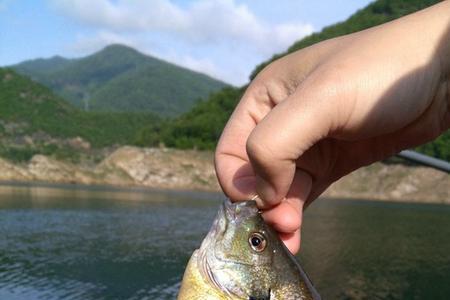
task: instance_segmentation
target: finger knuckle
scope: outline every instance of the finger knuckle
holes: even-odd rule
[[[246,148],[247,154],[252,162],[262,166],[266,165],[270,161],[273,156],[273,152],[268,144],[264,139],[258,138],[258,134],[251,134],[248,139],[246,144]]]

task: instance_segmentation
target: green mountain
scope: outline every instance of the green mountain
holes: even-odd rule
[[[90,143],[91,147],[96,148],[119,144],[129,144],[133,142],[135,133],[142,127],[155,124],[160,122],[160,118],[151,113],[120,113],[86,112],[74,107],[58,96],[54,95],[52,91],[24,76],[18,74],[11,69],[0,68],[0,155],[12,159],[20,160],[29,158],[32,154],[39,153],[51,154],[68,150],[69,140],[78,137]]]
[[[174,116],[180,113],[188,111],[200,98],[205,98],[212,92],[217,91],[226,86],[226,84],[201,73],[195,72],[143,54],[129,47],[121,45],[111,45],[98,52],[86,57],[77,59],[66,59],[58,56],[48,59],[40,59],[28,61],[12,66],[17,72],[29,76],[34,80],[48,87],[78,108],[91,111],[148,112],[154,112],[164,116]]]
[[[245,89],[245,86],[241,88],[227,88],[212,95],[205,101],[197,103],[192,110],[178,117],[173,121],[163,126],[159,125],[153,128],[150,126],[142,130],[138,136],[138,142],[142,145],[150,145],[162,142],[169,146],[184,148],[213,149],[225,124]],[[435,0],[379,0],[358,11],[343,22],[324,28],[321,32],[315,33],[295,43],[284,53],[278,55],[256,67],[252,74],[251,79],[265,66],[275,59],[294,51],[324,40],[372,27],[418,10],[439,2]],[[450,133],[447,132],[433,142],[418,148],[421,152],[450,161]]]
[[[70,60],[59,56],[54,56],[48,59],[36,59],[27,61],[15,66],[17,70],[21,72],[21,73],[25,73],[32,77],[37,77],[43,74],[47,74],[58,71],[70,64]]]

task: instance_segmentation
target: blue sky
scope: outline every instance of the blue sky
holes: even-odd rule
[[[28,59],[58,55],[69,57],[78,57],[88,55],[112,43],[120,43],[129,45],[144,53],[202,72],[236,85],[244,84],[255,65],[277,53],[283,51],[295,41],[312,32],[318,31],[325,26],[344,20],[354,12],[371,2],[370,0],[278,0],[198,0],[194,1],[178,0],[0,0],[0,66],[10,65]]]

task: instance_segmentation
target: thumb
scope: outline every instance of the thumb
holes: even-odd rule
[[[331,107],[310,93],[304,93],[297,91],[270,111],[266,116],[253,130],[249,136],[246,146],[248,155],[256,176],[256,191],[262,201],[262,208],[270,208],[280,203],[282,199],[286,197],[295,175],[297,159],[307,150],[317,142],[329,134],[332,123]]]

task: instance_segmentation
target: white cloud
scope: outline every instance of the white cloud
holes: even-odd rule
[[[202,58],[198,59],[188,55],[184,55],[180,56],[164,57],[165,59],[181,66],[207,74],[211,76],[217,76],[220,72],[217,67],[210,59],[206,58]]]
[[[178,30],[185,26],[185,13],[180,9],[167,0],[153,0],[149,1],[143,0],[121,0],[117,1],[105,0],[51,0],[52,5],[67,15],[72,17],[83,23],[93,26],[123,31],[130,30]]]
[[[232,48],[237,44],[244,46],[265,55],[283,50],[294,41],[312,32],[313,30],[312,25],[298,23],[294,24],[290,23],[275,25],[267,23],[260,19],[252,13],[246,5],[238,5],[232,0],[218,0],[210,1],[203,0],[194,3],[189,10],[190,28],[187,28],[184,34],[192,38],[197,41],[215,43],[229,43]]]
[[[89,49],[96,50],[109,43],[122,43],[136,47],[140,50],[161,56],[181,65],[227,80],[232,79],[234,84],[238,80],[242,83],[256,64],[278,52],[283,51],[295,41],[313,31],[312,25],[299,22],[273,23],[267,22],[253,13],[246,4],[238,4],[233,0],[201,0],[193,1],[184,7],[167,0],[49,0],[58,11],[95,31],[94,35],[78,37],[72,49],[84,52]],[[248,61],[239,60],[236,56],[253,58]],[[241,64],[246,65],[245,77],[241,75],[242,68]],[[167,50],[171,44],[174,54],[169,55]],[[165,43],[158,50],[154,48],[157,43]],[[229,60],[228,64],[217,60]],[[209,51],[198,51],[201,47]]]
[[[187,55],[180,56],[176,56],[166,57],[163,58],[176,64],[187,68],[193,70],[209,75],[216,78],[225,78],[224,74],[222,74],[217,66],[214,62],[207,58],[197,58]],[[230,82],[232,81],[227,81]]]
[[[283,49],[294,40],[298,39],[312,32],[312,25],[299,23],[276,24],[276,25],[266,23],[253,14],[245,4],[238,5],[232,0],[201,0],[193,2],[189,7],[182,9],[168,0],[120,0],[114,2],[110,0],[52,0],[53,5],[67,15],[85,24],[106,30],[112,30],[120,32],[139,31],[156,31],[175,36],[179,38],[186,39],[191,43],[245,43],[248,48],[255,48],[265,54]]]

